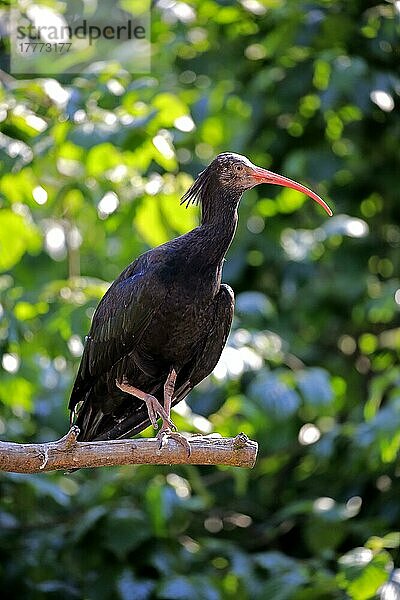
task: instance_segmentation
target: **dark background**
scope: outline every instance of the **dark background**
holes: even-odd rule
[[[76,77],[16,79],[2,73],[0,93],[0,349],[3,367],[0,378],[1,439],[42,442],[60,437],[68,428],[67,401],[92,311],[110,281],[138,254],[197,225],[198,210],[179,207],[179,199],[197,173],[220,151],[239,151],[258,164],[312,186],[335,210],[331,219],[312,201],[293,191],[264,185],[246,194],[241,203],[239,229],[226,261],[224,277],[237,294],[236,317],[228,346],[214,375],[200,385],[173,419],[181,429],[235,435],[242,430],[260,443],[260,456],[253,471],[221,467],[125,467],[27,476],[3,474],[0,480],[0,578],[10,597],[144,600],[154,598],[181,600],[260,599],[288,600],[398,598],[399,494],[400,399],[399,164],[399,11],[392,2],[247,0],[238,3],[207,0],[187,3],[157,3],[152,12],[152,72],[148,75],[129,75],[115,62],[104,62]],[[0,15],[4,22],[7,6],[3,3]]]

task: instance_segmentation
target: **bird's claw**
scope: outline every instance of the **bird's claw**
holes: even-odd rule
[[[189,443],[187,439],[175,429],[176,430],[172,430],[166,427],[163,427],[156,436],[159,441],[159,450],[161,450],[167,445],[168,437],[172,439],[182,446],[185,450],[188,458],[191,454],[191,448]]]
[[[167,423],[171,430],[176,431],[177,428],[168,415],[164,408],[157,399],[157,398],[149,394],[145,400],[150,420],[154,428],[158,430],[158,425],[157,421],[158,417],[162,418],[163,422]]]
[[[151,394],[146,394],[128,383],[127,379],[125,377],[120,381],[116,380],[116,386],[122,391],[131,395],[133,395],[141,399],[145,402],[147,409],[149,418],[153,427],[158,430],[157,419],[161,418],[172,430],[176,430],[176,427],[169,417],[168,413],[157,399],[156,397]]]

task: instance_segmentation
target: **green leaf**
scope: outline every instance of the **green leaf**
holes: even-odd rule
[[[111,550],[120,560],[124,559],[128,553],[138,547],[145,540],[149,538],[150,534],[148,524],[144,514],[138,511],[124,509],[120,508],[108,515],[103,530],[104,546]]]
[[[163,127],[172,126],[176,118],[188,114],[188,107],[176,95],[169,93],[161,93],[155,97],[152,103],[153,107],[158,110],[156,121],[158,125]]]
[[[87,155],[86,162],[87,176],[98,177],[104,176],[105,172],[116,167],[121,164],[122,160],[121,154],[118,151],[110,142],[97,145],[90,150]]]
[[[32,399],[33,395],[34,387],[33,383],[22,377],[16,376],[14,375],[5,377],[3,374],[0,383],[0,400],[6,405],[17,408],[21,408],[26,411],[30,412],[33,408],[33,403]]]
[[[0,271],[4,271],[8,270],[18,263],[26,251],[34,253],[39,251],[41,243],[41,237],[37,228],[26,220],[22,215],[15,213],[7,209],[0,211]]]
[[[72,538],[75,542],[79,542],[97,523],[107,512],[107,509],[103,506],[95,506],[80,514],[79,519],[77,523],[72,532]]]
[[[366,548],[355,548],[340,558],[339,562],[341,570],[338,580],[340,586],[344,588],[353,600],[369,600],[374,598],[380,586],[388,580],[388,571],[390,570],[392,563],[390,555],[386,552],[382,551],[374,555],[370,549]]]

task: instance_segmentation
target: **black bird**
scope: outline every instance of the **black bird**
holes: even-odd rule
[[[222,153],[202,172],[182,198],[181,204],[201,203],[201,225],[181,236],[146,252],[133,261],[111,285],[95,311],[69,404],[72,419],[80,429],[78,440],[107,440],[128,437],[145,429],[151,423],[156,429],[158,417],[162,417],[162,426],[158,435],[161,444],[167,436],[172,436],[189,450],[187,441],[176,432],[170,417],[170,408],[188,395],[191,389],[212,372],[218,361],[228,336],[234,312],[234,296],[230,286],[221,283],[223,261],[235,233],[238,218],[237,210],[243,192],[261,183],[275,184],[292,188],[308,195],[316,201],[332,216],[331,210],[320,197],[307,188],[289,179],[253,165],[246,157],[232,153]]]

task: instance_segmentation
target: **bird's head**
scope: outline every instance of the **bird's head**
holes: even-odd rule
[[[231,193],[239,198],[243,192],[256,186],[262,183],[273,184],[291,188],[301,192],[313,199],[324,208],[327,213],[332,216],[332,212],[328,205],[314,192],[308,188],[290,179],[267,170],[256,166],[244,156],[237,154],[228,152],[219,154],[198,177],[193,184],[182,198],[182,203],[188,203],[202,201],[202,195],[211,192],[212,188],[217,186],[221,189]]]

